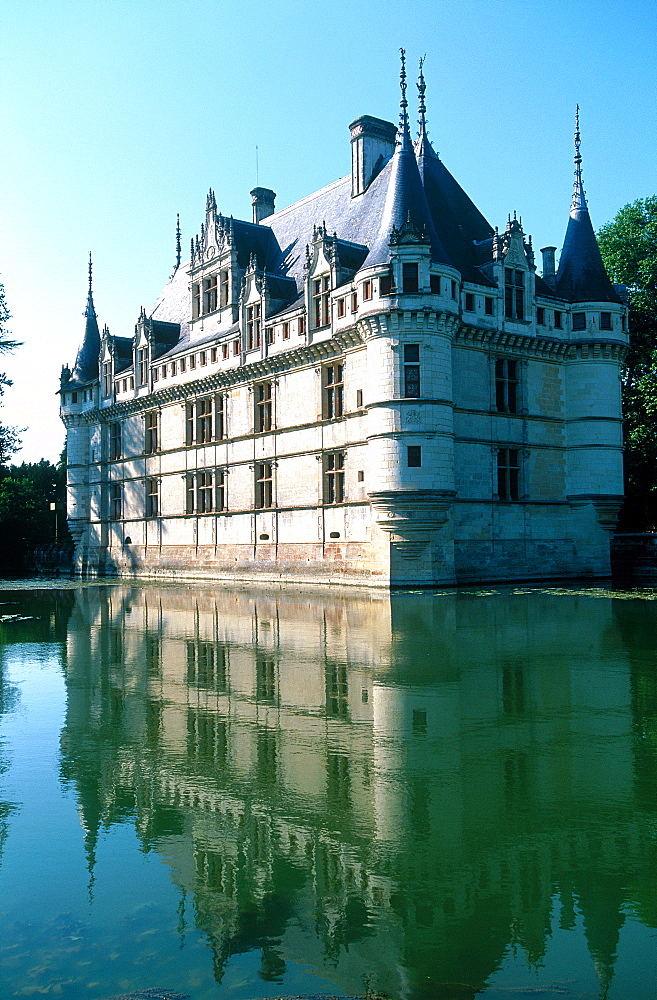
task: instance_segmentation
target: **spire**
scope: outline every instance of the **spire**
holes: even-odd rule
[[[436,233],[410,135],[407,112],[405,54],[401,48],[401,65],[400,82],[401,88],[400,119],[396,148],[391,160],[385,201],[377,236],[374,240],[364,266],[390,260],[390,242],[393,234],[397,235],[409,221],[419,234],[423,234],[422,241],[430,245],[432,260],[449,263],[450,259]]]
[[[426,105],[425,100],[426,86],[423,71],[423,65],[425,57],[424,56],[419,59],[419,74],[417,86],[418,91],[419,133],[417,142],[415,144],[415,149],[420,167],[420,173],[424,179],[424,165],[422,161],[424,157],[437,157],[428,138],[426,127]]]
[[[98,358],[100,350],[100,337],[96,313],[93,299],[92,282],[92,258],[90,252],[88,267],[88,293],[87,302],[84,314],[86,320],[83,341],[78,352],[72,376],[76,380],[83,383],[93,381],[98,378]]]
[[[176,261],[175,270],[177,271],[180,266],[181,260],[181,240],[180,217],[177,213],[176,236]]]
[[[620,302],[619,298],[606,274],[590,217],[582,183],[582,159],[580,150],[581,140],[579,124],[579,105],[576,112],[574,142],[575,146],[575,179],[569,219],[555,283],[555,293],[569,301],[603,301]]]
[[[406,96],[407,85],[406,81],[405,50],[401,47],[400,52],[401,67],[400,65],[400,88],[401,92],[400,105],[400,114],[397,138],[397,148],[402,150],[412,148],[408,117],[408,104]]]

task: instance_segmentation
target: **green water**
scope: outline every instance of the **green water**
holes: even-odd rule
[[[654,1000],[657,985],[657,592],[528,588],[378,595],[172,586],[7,584],[0,592],[0,997],[99,998],[157,986],[201,1000],[323,993],[445,1000],[561,997]]]

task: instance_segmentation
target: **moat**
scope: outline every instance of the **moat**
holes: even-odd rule
[[[383,594],[334,591],[27,581],[0,585],[0,994],[99,999],[156,986],[201,1000],[310,994],[359,995],[375,993],[411,1000],[548,997],[655,1000],[657,974],[657,590],[524,586]]]

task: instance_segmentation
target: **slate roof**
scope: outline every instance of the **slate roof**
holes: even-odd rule
[[[100,335],[90,281],[87,303],[84,314],[86,319],[84,336],[77,355],[70,381],[82,385],[98,380],[99,371]]]

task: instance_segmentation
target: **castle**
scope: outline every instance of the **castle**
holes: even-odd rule
[[[378,587],[447,585],[474,581],[609,576],[609,540],[623,495],[620,369],[627,347],[627,307],[604,271],[582,184],[579,120],[575,132],[575,181],[567,230],[557,269],[554,246],[542,249],[542,276],[537,275],[532,245],[514,211],[501,234],[488,223],[441,161],[427,137],[424,74],[419,73],[419,137],[410,137],[403,51],[399,126],[365,115],[351,123],[352,173],[279,212],[272,189],[255,187],[251,223],[222,215],[212,190],[188,262],[182,263],[179,226],[176,269],[150,313],[142,310],[131,338],[99,331],[90,273],[85,332],[74,368],[61,371],[61,414],[67,430],[68,524],[76,545],[76,569],[81,573],[339,583]]]

